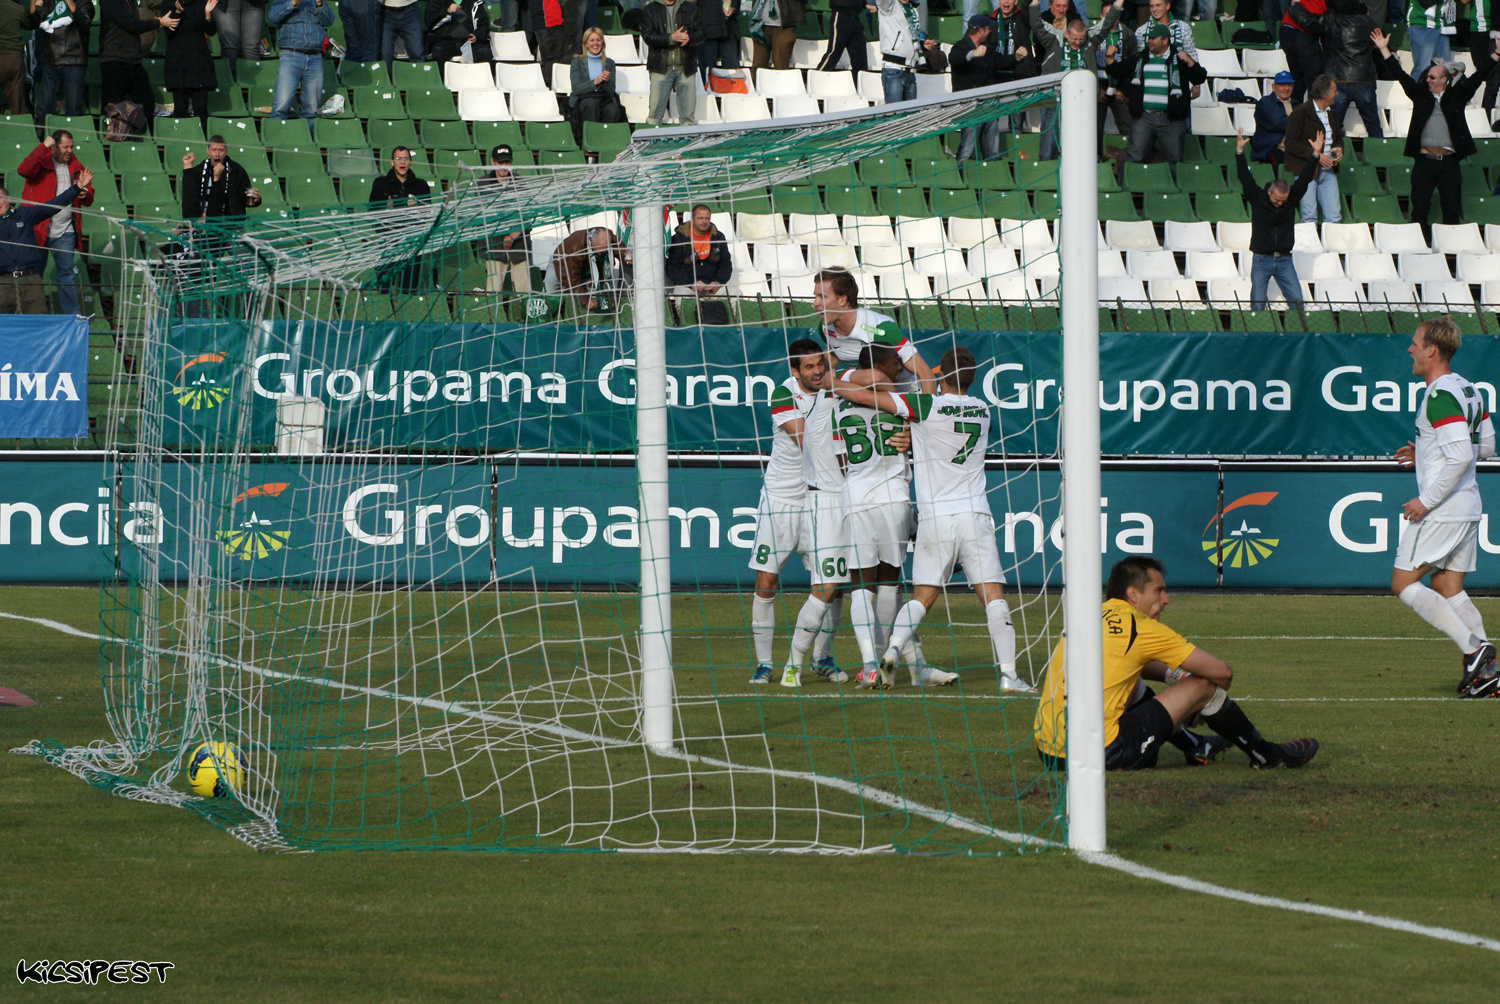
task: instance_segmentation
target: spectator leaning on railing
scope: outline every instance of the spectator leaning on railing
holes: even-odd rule
[[[1325,72],[1338,84],[1332,115],[1342,125],[1351,100],[1356,105],[1369,137],[1383,137],[1383,128],[1376,97],[1375,81],[1374,48],[1370,35],[1376,25],[1369,15],[1364,0],[1330,0],[1326,20],[1326,53]]]
[[[1237,131],[1236,164],[1243,195],[1251,210],[1251,228],[1250,249],[1252,254],[1251,311],[1266,309],[1270,279],[1275,279],[1289,305],[1300,308],[1303,299],[1292,253],[1295,242],[1295,209],[1311,181],[1317,161],[1307,161],[1296,181],[1290,184],[1282,177],[1262,187],[1250,172],[1244,153],[1247,142],[1242,131]],[[1312,145],[1322,146],[1323,137],[1315,134]]]
[[[1263,97],[1256,105],[1254,113],[1255,133],[1252,140],[1251,153],[1254,160],[1279,165],[1284,156],[1283,143],[1288,120],[1293,108],[1291,97],[1294,84],[1291,72],[1283,70],[1276,73],[1272,82],[1271,93]]]
[[[87,101],[86,70],[89,48],[89,31],[95,16],[95,5],[90,0],[61,0],[32,0],[24,27],[41,31],[36,69],[34,97],[36,122],[40,125],[53,110],[60,93],[63,100],[63,114],[71,116],[84,115]]]
[[[1459,64],[1433,65],[1425,75],[1425,82],[1416,82],[1402,71],[1396,56],[1389,50],[1389,37],[1377,28],[1371,36],[1382,58],[1376,69],[1384,78],[1396,80],[1412,101],[1413,111],[1405,145],[1405,154],[1414,160],[1411,175],[1410,219],[1420,225],[1430,241],[1429,213],[1434,189],[1440,194],[1444,225],[1456,225],[1461,221],[1462,198],[1462,176],[1458,162],[1477,151],[1464,114],[1466,106],[1486,77],[1488,72],[1476,72],[1453,82],[1450,71]],[[1491,51],[1485,71],[1493,71],[1498,52]]]

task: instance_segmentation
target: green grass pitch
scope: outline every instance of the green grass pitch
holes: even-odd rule
[[[57,1000],[64,987],[16,986],[11,968],[19,958],[165,960],[175,964],[164,986],[91,988],[90,999],[301,1001],[969,1000],[1456,1001],[1492,999],[1495,958],[1490,951],[1350,922],[1226,901],[1103,870],[1062,852],[1007,857],[609,854],[258,854],[189,813],[108,797],[34,757],[0,756],[0,977],[7,1000]],[[1324,751],[1304,772],[1251,772],[1233,751],[1208,768],[1186,769],[1172,750],[1157,771],[1109,777],[1110,850],[1138,864],[1236,889],[1500,937],[1496,702],[1459,702],[1452,693],[1458,666],[1451,648],[1391,597],[1177,595],[1164,619],[1236,667],[1235,694],[1268,737],[1318,736]],[[96,643],[16,620],[0,620],[0,683],[36,697],[36,708],[0,708],[0,749],[48,736],[72,745],[106,737]],[[98,593],[93,589],[0,588],[0,611],[96,629]],[[712,642],[679,600],[678,658]],[[1484,615],[1500,620],[1500,602],[1479,600]],[[1030,719],[1019,704],[1009,714],[1010,725]]]

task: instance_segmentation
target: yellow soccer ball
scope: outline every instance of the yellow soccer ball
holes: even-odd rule
[[[246,765],[244,754],[236,744],[224,742],[201,743],[192,753],[187,773],[188,784],[194,794],[204,797],[224,797],[230,794],[231,789],[239,790],[243,787]]]

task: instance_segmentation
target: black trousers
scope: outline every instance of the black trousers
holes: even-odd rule
[[[148,131],[153,128],[157,99],[156,92],[147,75],[144,66],[138,63],[105,62],[100,64],[101,82],[101,117],[104,108],[113,103],[126,99],[135,101],[142,105],[147,117]]]
[[[868,70],[867,40],[862,15],[850,12],[836,11],[831,15],[829,48],[817,68],[820,72],[834,69],[844,52],[848,51],[851,71],[855,73]]]
[[[1326,61],[1318,37],[1282,24],[1279,34],[1282,49],[1294,80],[1292,99],[1294,107],[1303,102],[1307,89],[1316,78],[1323,73]]]
[[[596,93],[578,95],[573,100],[570,118],[576,143],[582,144],[583,126],[584,122],[615,123],[625,122],[627,117],[621,101],[614,92]]]
[[[173,118],[197,117],[207,132],[208,104],[209,89],[176,89],[171,92],[173,99]]]
[[[1411,220],[1421,225],[1425,237],[1430,241],[1430,229],[1428,218],[1434,187],[1438,192],[1441,202],[1444,225],[1458,225],[1461,220],[1461,173],[1458,159],[1452,156],[1436,160],[1420,154],[1415,160],[1411,176],[1412,185],[1410,207]]]

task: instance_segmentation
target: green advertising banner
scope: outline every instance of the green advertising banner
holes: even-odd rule
[[[213,466],[165,462],[159,490],[151,499],[124,498],[117,514],[103,455],[85,455],[75,462],[5,460],[0,490],[0,582],[96,582],[135,559],[135,543],[160,542],[165,580],[185,578],[189,534],[198,533],[210,544],[216,575],[239,581],[484,583],[492,578],[547,587],[575,584],[629,587],[637,578],[639,539],[635,471],[630,466],[558,466],[490,463],[322,462],[253,464],[232,484]],[[1175,586],[1215,586],[1222,559],[1224,586],[1252,588],[1379,588],[1386,585],[1402,528],[1401,505],[1415,494],[1414,478],[1387,465],[1142,464],[1110,464],[1103,472],[1102,524],[1105,568],[1128,553],[1150,553],[1166,562]],[[673,581],[680,587],[747,588],[761,473],[754,467],[674,467],[671,480]],[[989,487],[1003,567],[1011,584],[1059,584],[1062,532],[1058,519],[1059,477],[1054,471],[990,470]],[[1485,519],[1480,528],[1479,566],[1469,583],[1480,590],[1500,585],[1500,533]],[[1500,469],[1481,471],[1479,485],[1489,507],[1500,506]],[[219,504],[196,509],[187,504],[190,479]],[[799,558],[783,571],[788,589],[807,584]]]
[[[629,329],[459,324],[264,322],[254,329],[222,322],[175,321],[165,362],[169,442],[225,446],[237,436],[235,400],[249,404],[251,440],[265,447],[275,441],[275,402],[288,394],[319,398],[328,407],[324,441],[333,449],[436,449],[481,452],[619,453],[633,450],[634,345]],[[1405,335],[1178,333],[1105,333],[1101,335],[1101,450],[1112,456],[1228,456],[1385,457],[1408,439],[1423,385],[1411,375]],[[806,332],[780,329],[694,328],[668,331],[672,446],[680,451],[763,452],[771,430],[766,405],[772,388],[789,375],[784,356],[787,341]],[[1053,333],[924,331],[913,336],[931,364],[955,341],[973,350],[981,367],[973,392],[994,405],[990,452],[1008,456],[1056,453],[1061,340]],[[1471,339],[1456,358],[1456,368],[1479,386],[1493,411],[1500,347],[1496,339]]]

